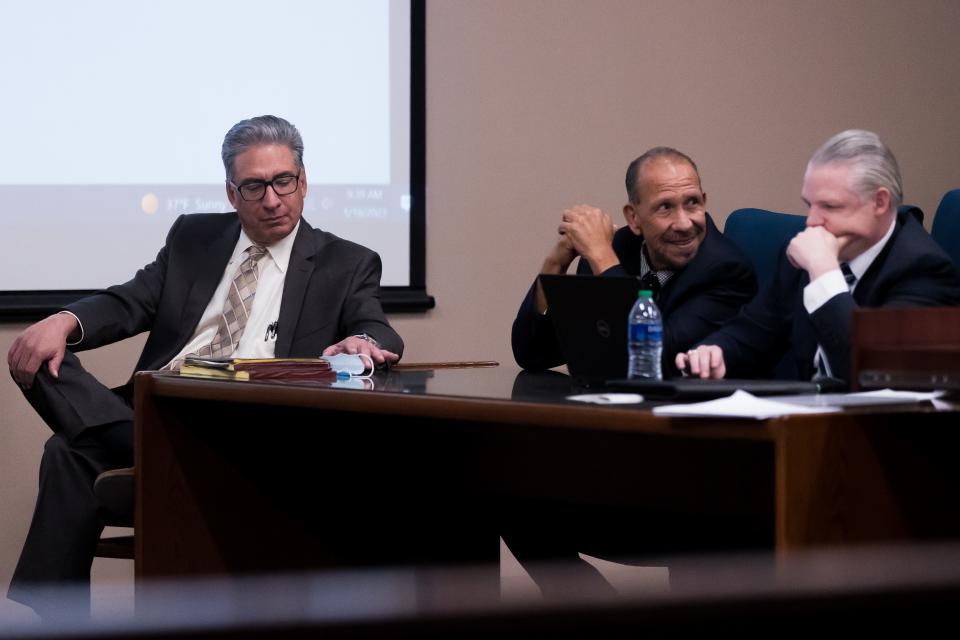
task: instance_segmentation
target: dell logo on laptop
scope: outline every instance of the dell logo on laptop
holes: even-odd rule
[[[604,338],[609,338],[611,334],[611,330],[609,325],[606,321],[601,319],[596,322],[596,328],[599,335]]]

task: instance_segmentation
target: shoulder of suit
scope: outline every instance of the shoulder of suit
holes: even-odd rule
[[[192,241],[206,242],[211,238],[217,237],[233,228],[239,232],[240,223],[235,212],[228,212],[224,213],[194,213],[180,215],[171,226],[171,233],[176,237],[184,239],[188,238]]]
[[[236,212],[230,211],[231,212],[211,213],[198,213],[184,214],[178,217],[178,221],[183,225],[214,226],[223,226],[231,224],[238,224],[238,220]]]
[[[890,253],[902,257],[910,257],[948,263],[952,263],[952,259],[913,216],[905,213],[900,213],[897,217],[897,228],[889,240],[891,244]]]
[[[340,237],[335,234],[315,228],[309,227],[309,231],[313,237],[317,251],[326,251],[341,252],[354,255],[374,254],[374,251],[358,243]]]
[[[637,251],[642,243],[642,237],[634,234],[630,227],[625,225],[625,226],[619,228],[614,234],[612,245],[615,249],[619,247],[627,248],[631,248],[635,246]]]
[[[643,238],[633,233],[629,226],[623,226],[616,231],[611,243],[614,252],[619,260],[621,265],[628,274],[637,275],[640,269],[640,257],[643,244]]]
[[[960,303],[960,273],[950,257],[926,231],[916,219],[898,216],[897,227],[889,242],[864,276],[864,281],[870,280],[872,291],[882,292],[891,287],[904,291],[908,290],[917,296],[929,298],[928,304],[955,305]]]
[[[611,244],[615,252],[619,256],[622,252],[627,254],[638,253],[643,243],[643,237],[633,233],[629,226],[625,226],[618,229],[614,235]]]

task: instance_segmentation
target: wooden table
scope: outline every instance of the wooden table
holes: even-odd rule
[[[567,402],[568,382],[556,376],[527,374],[501,368],[391,372],[377,377],[372,390],[198,380],[157,373],[139,373],[136,382],[136,573],[138,578],[345,566],[496,560],[499,505],[508,500],[525,499],[703,516],[704,528],[694,531],[695,550],[722,549],[735,539],[785,552],[802,547],[875,541],[943,539],[960,535],[960,511],[955,508],[960,472],[953,462],[960,439],[956,414],[919,406],[764,420],[671,419],[656,417],[643,407],[600,407]]]

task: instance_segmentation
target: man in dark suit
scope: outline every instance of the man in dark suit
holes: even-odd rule
[[[542,264],[541,274],[564,274],[576,256],[580,257],[577,273],[639,277],[643,286],[651,288],[664,319],[663,372],[673,371],[674,354],[692,346],[731,317],[756,293],[756,280],[750,263],[733,244],[721,235],[706,212],[706,198],[695,163],[687,156],[673,148],[654,147],[629,164],[626,177],[628,202],[622,210],[627,226],[616,231],[607,213],[583,204],[564,211],[557,242]],[[536,280],[521,305],[512,330],[512,347],[517,364],[526,369],[545,369],[564,363],[542,288]]]
[[[622,210],[627,226],[616,231],[610,217],[599,209],[581,204],[564,212],[556,244],[544,261],[541,273],[565,273],[572,262],[579,255],[578,273],[640,278],[641,284],[652,289],[664,319],[664,373],[673,371],[673,355],[692,346],[731,317],[757,292],[756,278],[748,259],[718,231],[706,211],[706,196],[694,161],[673,148],[655,147],[630,163],[625,178],[628,202]],[[534,501],[520,501],[504,506],[501,534],[507,544],[546,594],[564,589],[564,584],[555,584],[551,572],[540,572],[535,561],[549,558],[574,560],[584,584],[604,589],[607,583],[588,565],[576,560],[578,550],[607,555],[639,550],[650,540],[672,538],[653,526],[664,518],[659,514],[625,514],[617,511],[566,507]],[[524,369],[546,369],[564,362],[540,283],[535,281],[521,306],[511,332],[515,359]],[[633,532],[649,534],[642,542]]]
[[[814,153],[806,168],[801,195],[808,208],[807,227],[788,243],[772,283],[724,327],[704,339],[702,345],[676,356],[676,366],[702,378],[747,377],[765,374],[785,353],[791,353],[799,380],[823,375],[850,381],[853,310],[858,307],[911,306],[944,306],[960,304],[960,277],[953,263],[911,215],[896,213],[902,201],[902,184],[898,165],[891,151],[875,133],[850,129],[833,137]]]
[[[13,343],[7,357],[12,376],[55,434],[47,442],[41,463],[40,491],[32,523],[8,595],[46,614],[59,605],[43,587],[69,583],[88,589],[91,563],[102,527],[93,490],[94,479],[103,471],[133,464],[132,384],[110,391],[83,369],[73,352],[105,345],[149,330],[150,334],[135,370],[177,369],[185,356],[192,354],[244,357],[287,357],[366,353],[377,365],[398,361],[404,344],[385,318],[379,301],[380,258],[372,251],[312,227],[301,217],[307,184],[301,136],[292,124],[272,115],[241,121],[227,133],[222,148],[227,195],[236,213],[184,215],[176,220],[156,260],[139,271],[132,280],[90,296],[27,328]]]

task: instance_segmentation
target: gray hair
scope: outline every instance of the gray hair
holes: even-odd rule
[[[874,132],[852,129],[841,132],[832,137],[815,152],[809,161],[808,166],[819,166],[834,162],[847,163],[852,167],[854,186],[860,193],[862,197],[869,198],[880,188],[886,188],[890,194],[890,209],[895,211],[903,201],[903,190],[901,176],[897,161],[888,146]]]
[[[274,144],[287,146],[291,150],[298,169],[303,168],[303,152],[304,146],[300,133],[294,125],[282,118],[270,115],[263,115],[238,122],[227,133],[223,141],[221,154],[226,173],[228,179],[233,180],[233,164],[236,157],[243,152],[253,146]]]
[[[693,169],[697,176],[698,183],[700,180],[699,170],[694,162],[690,157],[676,149],[664,146],[658,146],[650,149],[634,160],[629,165],[626,173],[625,184],[629,202],[634,204],[638,203],[640,199],[640,195],[637,188],[640,169],[647,162],[657,158],[670,158],[688,163]]]

